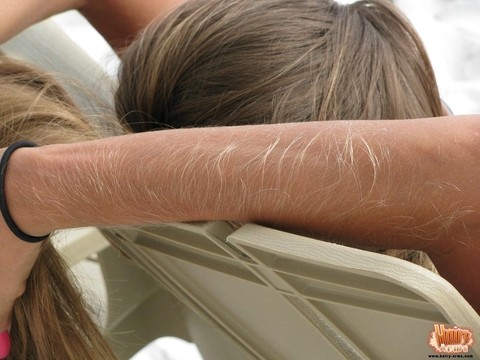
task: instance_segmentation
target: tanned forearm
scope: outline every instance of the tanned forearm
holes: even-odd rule
[[[15,219],[24,231],[33,235],[41,235],[54,229],[90,225],[130,225],[164,222],[220,219],[259,222],[281,227],[328,236],[349,245],[383,248],[410,248],[424,250],[432,257],[441,274],[453,283],[476,308],[480,309],[478,273],[472,266],[480,260],[479,227],[480,190],[476,181],[480,176],[480,120],[477,116],[406,121],[346,122],[330,122],[166,131],[131,135],[74,145],[56,145],[33,149],[20,149],[14,155],[7,174],[7,198]]]
[[[31,202],[33,194],[38,191],[38,214],[30,214],[25,220],[44,224],[46,232],[56,228],[84,225],[133,224],[137,218],[144,222],[214,219],[272,222],[322,233],[343,234],[345,238],[355,238],[369,246],[385,246],[385,234],[398,246],[412,245],[412,237],[420,243],[447,238],[452,231],[458,236],[461,232],[456,226],[459,220],[471,230],[478,219],[477,211],[480,204],[480,190],[474,180],[480,173],[476,166],[479,140],[476,129],[478,117],[455,118],[455,124],[446,118],[409,121],[339,122],[172,130],[124,136],[72,145],[53,145],[40,148],[17,150],[8,175],[23,176],[22,181],[9,181],[13,193],[24,192],[25,196],[18,195],[12,200],[23,208]],[[130,212],[125,212],[119,205],[133,204]],[[65,207],[66,214],[58,214],[57,203]],[[49,212],[53,218],[48,221],[39,221]],[[145,207],[152,209],[149,214],[142,213]],[[21,160],[35,163],[22,166]],[[68,213],[79,219],[66,219]],[[37,189],[25,189],[29,183]],[[90,199],[94,204],[83,204]],[[83,214],[81,204],[86,207]]]

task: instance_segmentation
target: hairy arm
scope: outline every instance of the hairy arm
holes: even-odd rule
[[[451,117],[410,121],[330,122],[161,131],[113,138],[74,145],[55,145],[32,149],[20,149],[13,157],[7,175],[7,199],[15,220],[24,231],[33,235],[42,235],[55,229],[88,225],[130,225],[164,222],[220,219],[261,222],[279,227],[329,236],[348,245],[387,248],[408,248],[424,250],[432,257],[441,274],[457,288],[476,309],[480,310],[478,272],[474,265],[480,260],[479,225],[480,190],[476,182],[480,177],[478,162],[480,149],[480,117]]]
[[[14,0],[2,0],[0,3],[0,12],[1,16],[0,27],[0,43],[4,42],[18,33],[37,22],[45,19],[52,15],[68,10],[83,6],[86,0],[50,0],[46,1],[38,0],[24,0],[20,1]]]

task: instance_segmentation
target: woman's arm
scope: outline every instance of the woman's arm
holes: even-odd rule
[[[472,116],[417,120],[387,121],[341,121],[202,129],[173,130],[124,136],[74,145],[55,145],[32,149],[20,149],[13,155],[7,174],[7,199],[12,213],[20,228],[32,235],[42,235],[55,229],[88,225],[130,225],[164,222],[221,219],[259,222],[299,231],[330,236],[348,245],[384,248],[408,248],[424,250],[431,255],[441,274],[455,286],[476,309],[480,310],[478,271],[477,265],[480,258],[480,189],[477,182],[480,177],[480,117]]]
[[[14,0],[2,0],[0,3],[0,12],[1,16],[0,25],[0,43],[4,42],[26,28],[34,24],[55,14],[68,10],[81,7],[85,4],[86,0],[50,0],[46,1],[38,0],[24,0],[20,1]]]
[[[164,15],[184,1],[187,0],[87,0],[79,10],[102,35],[110,44],[116,50],[126,47],[140,30],[141,30],[155,18]]]
[[[13,235],[2,220],[0,223],[0,232],[1,236],[0,241],[0,301],[0,333],[9,328],[11,310],[16,299],[22,295],[25,290],[26,281],[40,252],[40,244],[32,244],[21,241]],[[0,355],[2,352],[2,348],[0,344]]]
[[[110,43],[115,48],[121,48],[127,45],[141,29],[156,17],[164,14],[185,0],[51,0],[47,1],[35,0],[1,0],[0,5],[1,20],[0,25],[0,43],[4,42],[26,28],[53,15],[72,9],[78,9],[97,29]]]

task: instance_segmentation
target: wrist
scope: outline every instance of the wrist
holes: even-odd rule
[[[5,192],[5,183],[8,164],[13,154],[19,149],[37,147],[36,144],[29,141],[17,141],[7,147],[0,159],[0,211],[5,223],[11,232],[19,239],[29,243],[35,243],[40,242],[48,238],[49,234],[41,236],[32,236],[22,231],[13,219],[10,213],[7,198]]]
[[[38,152],[33,148],[20,148],[13,153],[8,163],[8,168],[5,175],[4,194],[10,215],[13,221],[22,232],[31,236],[42,236],[55,230],[54,226],[49,222],[45,212],[46,203],[43,201],[49,197],[40,176],[40,171],[46,168],[42,165],[42,158],[38,156]]]

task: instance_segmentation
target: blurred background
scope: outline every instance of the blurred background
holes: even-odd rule
[[[406,14],[417,30],[425,44],[434,68],[442,97],[456,114],[480,113],[480,0],[395,0],[396,5]]]

